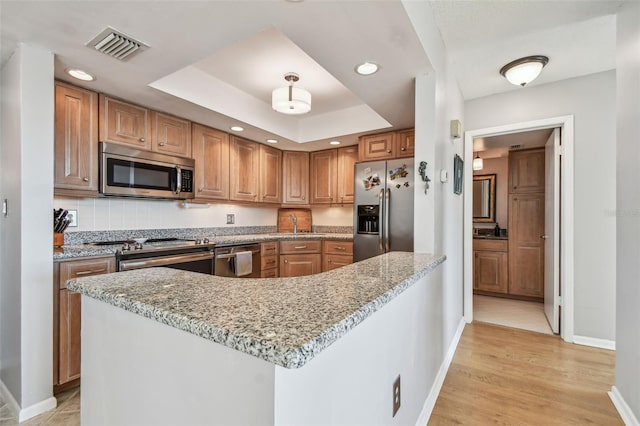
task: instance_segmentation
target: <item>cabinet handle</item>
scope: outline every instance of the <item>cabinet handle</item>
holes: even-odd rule
[[[329,265],[330,264],[332,263],[332,262],[330,258],[328,260]]]
[[[337,246],[336,249],[337,250],[343,251],[347,249],[345,247]]]
[[[80,271],[76,273],[76,276],[82,276],[92,274],[96,274],[102,272],[106,272],[106,269],[104,268],[100,269],[83,271]]]
[[[296,246],[293,248],[298,249],[304,249],[308,247],[305,245],[303,246]]]
[[[275,260],[271,260],[266,262],[267,264],[271,264],[275,263]]]
[[[541,235],[540,238],[544,240],[548,239],[548,236],[546,235]]]
[[[284,263],[287,264],[288,262],[287,258],[286,260],[285,258]]]
[[[402,148],[401,146],[401,151],[405,151],[406,149],[407,148],[403,146]]]
[[[139,141],[141,142],[145,142],[145,138],[140,138]]]
[[[387,153],[391,154],[393,152],[391,150],[387,150]]]
[[[305,196],[302,196],[302,200],[305,200]]]
[[[199,187],[199,192],[203,192],[204,188],[205,187],[201,187],[200,189]]]
[[[85,182],[89,182],[89,178],[87,177],[83,177],[82,181],[83,180]]]
[[[165,143],[164,142],[160,142],[159,145],[160,146],[165,146]]]

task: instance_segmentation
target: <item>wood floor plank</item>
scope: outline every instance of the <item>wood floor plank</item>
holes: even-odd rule
[[[624,425],[607,394],[614,382],[614,369],[615,353],[611,351],[566,343],[558,337],[481,323],[474,323],[466,326],[428,425],[589,425]]]

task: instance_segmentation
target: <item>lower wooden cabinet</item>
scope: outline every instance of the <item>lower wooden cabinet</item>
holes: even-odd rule
[[[353,263],[353,242],[349,241],[335,241],[325,240],[323,243],[323,254],[322,271],[328,271]]]
[[[54,316],[53,320],[54,326],[53,335],[54,351],[53,355],[54,365],[54,374],[53,381],[55,394],[67,388],[78,384],[80,376],[81,354],[81,342],[80,338],[81,322],[81,294],[67,290],[65,284],[68,279],[115,272],[115,257],[102,257],[59,262],[54,263]]]
[[[504,294],[509,294],[509,279],[508,246],[507,240],[490,240],[474,239],[474,291],[479,293],[486,292]]]
[[[281,277],[295,277],[315,274],[321,272],[322,257],[321,253],[322,245],[320,240],[294,240],[290,241],[280,241],[280,247],[279,268]]]
[[[274,278],[279,276],[279,261],[278,257],[279,250],[279,246],[278,242],[262,242],[261,245],[261,278]]]

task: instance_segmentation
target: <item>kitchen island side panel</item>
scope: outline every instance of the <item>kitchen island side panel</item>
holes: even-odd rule
[[[274,365],[265,361],[212,342],[184,331],[176,329],[83,295],[82,324],[82,363],[81,424],[86,425],[223,425],[273,425]]]

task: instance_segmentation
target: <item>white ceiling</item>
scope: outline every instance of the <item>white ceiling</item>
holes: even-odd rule
[[[97,76],[96,82],[76,84],[227,131],[233,123],[247,128],[241,135],[260,142],[274,136],[282,149],[313,150],[328,148],[328,140],[339,139],[346,145],[356,143],[358,135],[384,129],[400,129],[414,126],[414,77],[432,69],[400,0],[286,1],[282,0],[228,1],[4,1],[0,1],[0,60],[4,63],[20,42],[41,46],[55,54],[55,77],[69,81],[64,68],[81,67]],[[511,90],[526,90],[510,85],[497,73],[501,66],[513,59],[533,54],[546,54],[551,61],[533,85],[611,69],[615,67],[615,12],[622,1],[537,1],[449,1],[430,1],[465,99]],[[301,75],[298,85],[313,92],[312,112],[303,116],[285,116],[270,109],[270,92],[284,83],[283,74],[292,71]],[[109,25],[150,45],[148,50],[123,63],[95,51],[84,44]],[[370,77],[357,76],[353,66],[366,60],[378,62],[382,69]]]
[[[509,151],[515,149],[529,149],[544,146],[549,137],[554,129],[543,129],[517,132],[513,133],[481,138],[475,138],[473,141],[474,149],[474,153],[479,152],[482,158],[488,158],[507,157]]]

